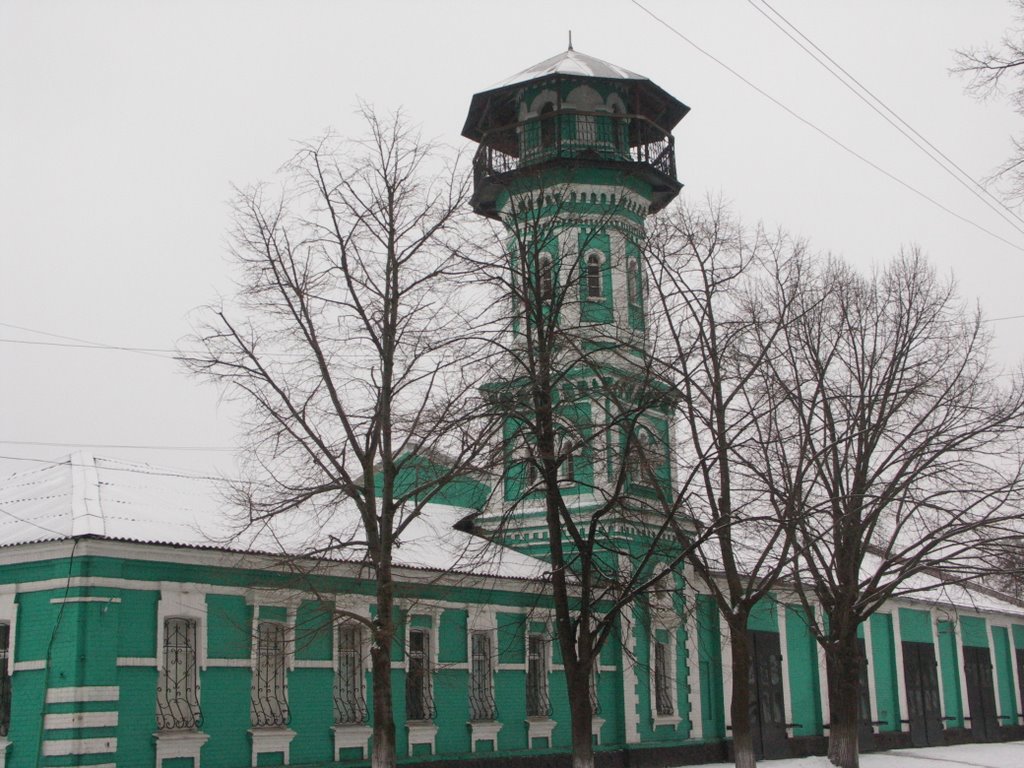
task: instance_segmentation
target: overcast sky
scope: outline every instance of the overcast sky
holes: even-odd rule
[[[994,318],[1023,314],[1024,238],[923,155],[805,54],[745,0],[642,0],[643,5],[722,63],[707,57],[628,0],[573,2],[253,2],[61,2],[0,0],[0,457],[0,475],[43,466],[25,459],[55,459],[82,443],[101,455],[224,474],[233,472],[230,450],[181,450],[185,447],[231,448],[236,427],[213,387],[189,378],[168,354],[77,348],[52,334],[115,346],[169,351],[189,332],[189,313],[233,289],[226,248],[231,188],[270,178],[300,142],[332,129],[352,136],[363,130],[354,112],[359,98],[384,111],[400,107],[430,136],[466,148],[459,134],[472,94],[564,49],[571,28],[576,49],[646,75],[693,109],[675,130],[678,172],[688,199],[722,194],[744,219],[786,229],[865,268],[891,257],[902,245],[919,244],[939,269],[956,273],[963,294]],[[976,179],[985,176],[1007,155],[1010,134],[1024,127],[1003,101],[980,104],[963,93],[963,81],[948,74],[955,48],[997,40],[1015,20],[1006,0],[860,0],[853,2],[769,0],[775,9]],[[1008,244],[941,209],[832,143],[722,67],[726,64],[813,125],[965,219],[1012,242]],[[1024,356],[1024,319],[995,321],[999,354],[1008,364]]]

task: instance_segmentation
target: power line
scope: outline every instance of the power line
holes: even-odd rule
[[[103,466],[104,471],[117,471],[143,475],[170,477],[198,480],[206,480],[223,483],[244,482],[240,480],[216,476],[195,474],[166,470],[159,470],[145,466],[111,466]],[[95,465],[76,463],[69,460],[52,460],[18,456],[0,455],[0,460],[40,463],[52,466],[63,466],[89,468],[94,468]]]
[[[793,31],[792,33],[773,18],[752,0],[748,0],[749,4],[852,93],[899,132],[945,172],[1018,231],[1024,235],[1024,220],[996,198],[970,174],[927,139],[839,63],[765,0],[759,1]]]
[[[138,450],[214,452],[231,452],[236,449],[230,447],[206,446],[158,445],[118,444],[109,444],[65,442],[28,441],[0,439],[0,444],[45,447],[68,448]]]
[[[192,356],[200,357],[208,354],[206,350],[197,350],[119,345],[79,338],[4,322],[0,322],[0,327],[4,327],[64,340],[60,342],[55,342],[27,339],[0,338],[0,343],[61,348],[88,349],[141,353],[160,358],[178,360]],[[373,361],[379,359],[376,355],[369,353],[342,353],[332,352],[330,357],[351,360]],[[271,351],[261,352],[257,355],[275,358],[303,358],[307,356],[301,352]]]
[[[637,0],[630,1],[660,24],[700,53],[710,59],[772,103],[803,124],[846,152],[893,181],[952,216],[1015,249],[1024,251],[1024,246],[1018,245],[972,220],[956,212],[905,181],[886,170],[835,137],[809,119],[804,117],[755,84],[736,70],[690,39],[669,23],[660,17]]]

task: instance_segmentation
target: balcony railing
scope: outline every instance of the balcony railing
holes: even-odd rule
[[[484,135],[474,159],[475,180],[478,185],[486,178],[515,171],[552,160],[573,159],[645,164],[675,181],[676,175],[673,136],[643,116],[562,110],[492,130]]]

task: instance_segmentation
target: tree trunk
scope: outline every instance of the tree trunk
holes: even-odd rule
[[[829,656],[828,673],[828,688],[831,719],[828,754],[829,760],[841,768],[859,768],[859,738],[860,664],[860,650],[856,635],[856,624],[851,630],[845,631],[833,641],[831,648],[826,650]]]
[[[391,647],[394,633],[393,612],[393,598],[390,568],[378,569],[377,582],[377,609],[376,626],[373,635],[371,649],[373,727],[371,768],[393,768],[396,764],[396,739],[391,678]]]
[[[594,768],[592,712],[592,706],[590,698],[590,672],[581,668],[585,665],[577,664],[577,668],[569,680],[570,685],[569,694],[572,741],[572,768]]]
[[[750,673],[751,669],[751,652],[749,638],[745,629],[730,628],[730,648],[733,673],[732,688],[731,718],[734,759],[736,768],[755,768],[756,761],[750,713],[751,709]],[[742,620],[742,625],[746,626],[746,615]]]

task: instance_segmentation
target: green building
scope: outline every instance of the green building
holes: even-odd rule
[[[370,736],[368,648],[361,626],[338,615],[373,616],[373,581],[358,562],[295,562],[267,537],[232,538],[217,481],[78,454],[0,482],[0,768],[80,766],[138,768],[238,768],[268,765],[364,765]],[[479,143],[473,204],[478,213],[502,220],[509,232],[509,263],[542,299],[562,292],[559,323],[586,357],[566,366],[556,409],[566,434],[581,437],[560,470],[561,491],[583,520],[622,477],[640,508],[672,484],[669,456],[673,402],[656,378],[646,374],[648,308],[640,261],[645,218],[679,193],[672,131],[688,108],[644,77],[570,49],[473,98],[464,134]],[[482,509],[432,506],[397,549],[396,590],[402,625],[392,650],[398,754],[408,764],[554,765],[570,745],[568,704],[545,579],[546,528],[539,521],[529,452],[515,408],[509,408],[505,480]],[[1020,738],[1024,690],[1024,610],[992,594],[937,588],[886,606],[861,627],[866,656],[861,707],[866,748]],[[712,601],[680,578],[675,593],[639,600],[602,652],[591,686],[597,759],[608,766],[681,764],[725,759],[730,731],[727,641]],[[823,661],[796,597],[780,590],[751,617],[758,750],[768,757],[823,751],[828,720]],[[644,530],[624,513],[607,532],[625,541]],[[488,389],[497,404],[505,403],[517,380],[514,371]]]

